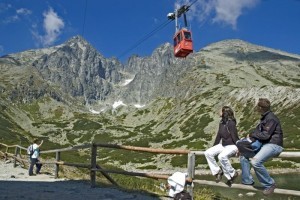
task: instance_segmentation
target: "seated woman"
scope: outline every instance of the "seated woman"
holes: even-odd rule
[[[217,184],[222,178],[223,173],[228,180],[226,183],[230,187],[234,180],[238,175],[237,171],[233,168],[230,162],[229,158],[235,155],[238,151],[236,143],[239,139],[237,132],[236,123],[236,119],[235,119],[233,110],[229,106],[224,106],[221,111],[220,115],[221,119],[219,126],[218,132],[213,146],[205,151],[204,153],[211,171],[216,178]],[[220,163],[220,167],[216,162],[215,158],[218,154],[218,159]],[[223,141],[220,143],[221,139]]]

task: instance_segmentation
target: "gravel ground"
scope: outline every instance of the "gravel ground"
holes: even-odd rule
[[[40,174],[36,176],[28,176],[28,170],[18,166],[15,169],[12,162],[6,164],[2,159],[0,162],[0,199],[19,200],[17,199],[28,200],[63,200],[67,199],[74,200],[80,200],[84,199],[95,200],[139,200],[168,200],[171,198],[165,197],[157,197],[153,195],[145,193],[134,193],[122,191],[116,188],[108,187],[101,187],[91,188],[89,182],[73,180],[59,179],[54,179],[54,176],[49,174]]]

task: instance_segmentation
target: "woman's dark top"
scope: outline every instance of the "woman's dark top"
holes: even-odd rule
[[[222,145],[224,146],[231,145],[235,145],[239,138],[237,133],[236,122],[235,120],[228,120],[227,122],[221,121],[219,125],[219,129],[214,143],[214,146],[220,143],[221,138],[222,140]]]

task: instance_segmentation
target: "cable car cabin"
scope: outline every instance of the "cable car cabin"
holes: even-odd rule
[[[191,32],[186,29],[180,29],[175,35],[173,39],[174,39],[174,53],[175,57],[180,57],[184,58],[188,55],[193,52],[193,44],[191,34]]]

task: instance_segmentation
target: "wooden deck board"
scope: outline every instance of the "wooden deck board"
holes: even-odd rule
[[[238,184],[232,184],[231,188],[240,189],[255,191],[262,191],[263,188],[261,187],[252,186],[248,185]],[[197,183],[203,185],[208,185],[213,186],[224,187],[229,188],[229,186],[224,183],[221,182],[217,183],[213,181],[201,180],[195,180],[192,182]],[[281,194],[285,194],[297,196],[300,196],[300,191],[295,190],[291,190],[276,188],[274,191],[274,193]]]

